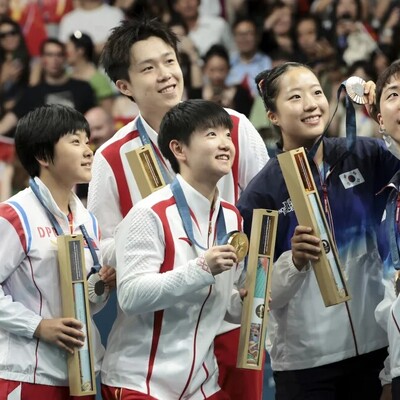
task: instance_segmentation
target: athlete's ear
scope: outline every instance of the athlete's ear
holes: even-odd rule
[[[47,167],[51,164],[50,163],[48,160],[44,159],[40,159],[36,157],[37,162],[38,162],[41,167]]]
[[[181,142],[175,139],[170,141],[169,147],[171,151],[174,155],[177,160],[180,161],[185,161],[186,159],[186,154],[184,150],[184,146],[182,146]]]
[[[131,86],[127,80],[122,79],[116,81],[116,86],[121,93],[126,96],[130,97],[134,97],[133,94],[133,90],[132,92]]]
[[[377,113],[376,117],[377,119],[378,124],[379,122],[379,128],[382,133],[383,131],[384,133],[385,129],[382,116],[381,113]]]
[[[271,111],[267,111],[267,117],[271,122],[274,125],[279,126],[279,119],[276,113],[275,113]]]

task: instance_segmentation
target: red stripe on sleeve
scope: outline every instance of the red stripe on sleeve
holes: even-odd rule
[[[3,202],[0,206],[0,216],[8,221],[14,228],[19,237],[21,245],[24,250],[26,254],[28,250],[27,247],[27,242],[26,238],[25,231],[20,218],[18,214],[13,207]]]

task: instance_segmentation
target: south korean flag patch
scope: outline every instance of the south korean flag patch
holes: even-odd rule
[[[348,189],[356,186],[364,182],[365,181],[358,168],[355,169],[344,173],[340,175],[339,176],[343,185],[345,189]]]

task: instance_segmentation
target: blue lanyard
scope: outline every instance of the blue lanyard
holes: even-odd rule
[[[387,226],[389,233],[389,245],[393,266],[396,270],[400,270],[400,256],[399,252],[400,246],[400,236],[398,226],[398,215],[400,211],[398,205],[398,198],[399,194],[397,190],[393,189],[390,194],[388,198],[386,209],[386,214]]]
[[[352,100],[345,90],[346,95],[345,99],[346,109],[346,138],[347,150],[352,151],[354,147],[356,139],[356,120],[355,109]],[[343,81],[340,86],[338,90],[337,97],[337,102],[339,102],[340,96],[343,89],[345,89],[346,81]]]
[[[346,144],[349,151],[353,150],[356,140],[356,133],[357,129],[356,124],[356,118],[354,106],[352,101],[345,90],[346,97]],[[345,89],[346,81],[343,81],[340,86],[337,92],[337,104],[334,112],[328,124],[323,133],[318,140],[312,147],[309,151],[307,155],[309,160],[313,160],[320,144],[323,138],[326,134],[331,123],[336,113],[338,106],[341,93],[343,89]]]
[[[37,198],[45,210],[58,236],[60,236],[64,234],[63,230],[54,216],[47,207],[46,205],[45,205],[38,186],[34,179],[30,178],[29,183],[30,187]],[[95,250],[93,246],[92,240],[88,234],[86,228],[82,223],[79,227],[86,241],[90,251],[93,261],[93,266],[88,276],[99,271],[101,267]]]
[[[187,235],[189,240],[198,247],[203,250],[207,250],[208,248],[202,246],[195,240],[193,230],[193,226],[190,214],[190,210],[181,186],[177,178],[175,178],[170,186],[172,192],[176,202],[179,214],[183,223],[184,229]],[[226,232],[226,228],[222,204],[220,206],[217,218],[217,244],[221,245],[227,243],[228,236]]]
[[[171,182],[170,174],[168,172],[162,161],[160,159],[156,151],[155,151],[153,143],[151,142],[142,122],[140,115],[137,120],[137,129],[138,129],[142,144],[144,145],[149,144],[151,147],[160,169],[165,183],[168,184]]]

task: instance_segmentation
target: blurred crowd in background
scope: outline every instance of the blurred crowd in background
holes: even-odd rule
[[[269,124],[253,78],[260,72],[286,61],[299,61],[311,66],[323,84],[324,91],[334,110],[337,106],[336,116],[329,129],[329,136],[345,136],[345,107],[342,101],[336,101],[337,90],[342,82],[352,74],[374,82],[382,70],[399,57],[400,49],[395,39],[400,33],[400,1],[386,0],[166,0],[118,0],[107,2],[100,0],[0,0],[0,201],[26,186],[28,178],[20,166],[14,152],[13,135],[18,119],[37,106],[56,103],[72,106],[85,115],[91,126],[91,142],[94,151],[117,130],[135,117],[138,111],[135,103],[120,93],[104,73],[99,62],[102,48],[111,30],[123,20],[137,17],[158,18],[170,26],[180,39],[180,61],[185,79],[185,98],[204,98],[236,110],[248,116],[263,138],[270,153],[274,153],[277,134]],[[356,112],[358,135],[379,135],[378,125],[369,117],[363,106],[358,106]]]

